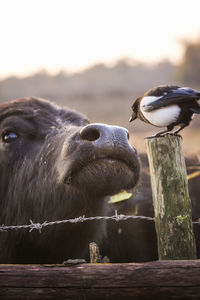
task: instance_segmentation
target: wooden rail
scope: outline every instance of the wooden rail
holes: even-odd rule
[[[46,265],[0,265],[0,299],[4,300],[9,299],[93,299],[158,299],[166,300],[173,299],[200,299],[200,261],[191,260],[189,261],[163,261],[143,263],[117,264],[85,264],[72,266],[68,267],[64,266]]]

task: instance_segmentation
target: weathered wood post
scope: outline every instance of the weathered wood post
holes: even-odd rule
[[[100,263],[101,261],[101,257],[99,252],[99,248],[97,244],[95,242],[91,242],[89,245],[90,255],[90,263]]]
[[[151,182],[153,198],[156,230],[157,234],[158,250],[159,260],[196,259],[196,246],[193,231],[191,212],[191,204],[189,196],[186,170],[185,163],[180,144],[181,138],[177,136],[167,135],[162,137],[147,139],[147,150],[149,162],[151,178]]]

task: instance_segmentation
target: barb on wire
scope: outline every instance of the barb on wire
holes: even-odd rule
[[[42,223],[35,223],[31,220],[30,219],[30,224],[24,225],[17,225],[13,226],[13,225],[8,226],[4,225],[4,224],[0,226],[0,231],[4,231],[22,229],[29,229],[29,232],[31,232],[35,229],[39,231],[41,233],[42,228],[44,227],[61,224],[68,223],[75,223],[88,221],[99,220],[107,220],[124,221],[130,219],[142,219],[152,221],[154,221],[154,218],[145,216],[132,216],[128,215],[118,214],[116,209],[115,214],[116,215],[110,216],[104,216],[88,217],[82,216],[72,219],[61,220],[49,222],[46,221]]]
[[[41,233],[42,228],[44,227],[68,223],[75,223],[88,221],[99,220],[107,220],[124,221],[130,219],[139,219],[143,220],[154,221],[154,218],[145,216],[138,216],[132,215],[134,216],[128,215],[118,214],[116,209],[115,214],[112,216],[102,216],[90,217],[80,216],[76,218],[72,219],[61,220],[53,221],[49,222],[45,221],[42,223],[35,223],[31,220],[30,219],[30,224],[24,225],[18,225],[14,226],[12,225],[8,226],[4,225],[4,224],[0,226],[0,231],[4,232],[10,230],[25,229],[29,229],[29,232],[31,232],[35,229],[39,231]],[[191,222],[194,224],[200,224],[200,219],[198,219],[198,221]]]

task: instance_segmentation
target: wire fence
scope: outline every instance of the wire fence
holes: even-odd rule
[[[72,219],[68,219],[55,221],[48,222],[46,221],[42,223],[35,223],[31,220],[30,219],[30,224],[24,225],[11,225],[7,226],[3,224],[3,225],[0,226],[0,231],[4,232],[10,230],[29,229],[29,232],[31,232],[35,229],[39,231],[41,233],[42,228],[49,226],[62,224],[69,223],[74,223],[90,221],[97,220],[107,220],[124,221],[130,219],[138,219],[143,220],[154,221],[154,218],[152,217],[143,216],[129,215],[118,214],[117,210],[116,210],[114,215],[112,216],[102,216],[90,217],[80,216],[76,218]],[[200,221],[194,221],[193,224],[200,224]]]

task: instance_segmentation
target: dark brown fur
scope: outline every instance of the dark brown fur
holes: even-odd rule
[[[0,105],[0,132],[1,136],[0,147],[0,224],[11,225],[29,224],[31,220],[35,222],[53,221],[78,217],[81,215],[90,216],[106,215],[110,212],[105,196],[116,193],[125,188],[132,188],[138,180],[139,166],[136,152],[128,142],[126,130],[122,128],[112,127],[100,124],[91,124],[91,128],[86,126],[90,123],[83,115],[70,110],[59,107],[47,101],[35,98],[25,98],[5,103]],[[59,263],[68,258],[87,258],[89,242],[94,241],[100,243],[106,235],[106,226],[105,222],[94,221],[85,223],[57,225],[44,228],[41,233],[35,230],[31,232],[24,229],[16,231],[0,232],[0,263]],[[6,143],[5,138],[11,131],[18,135],[16,140]]]

